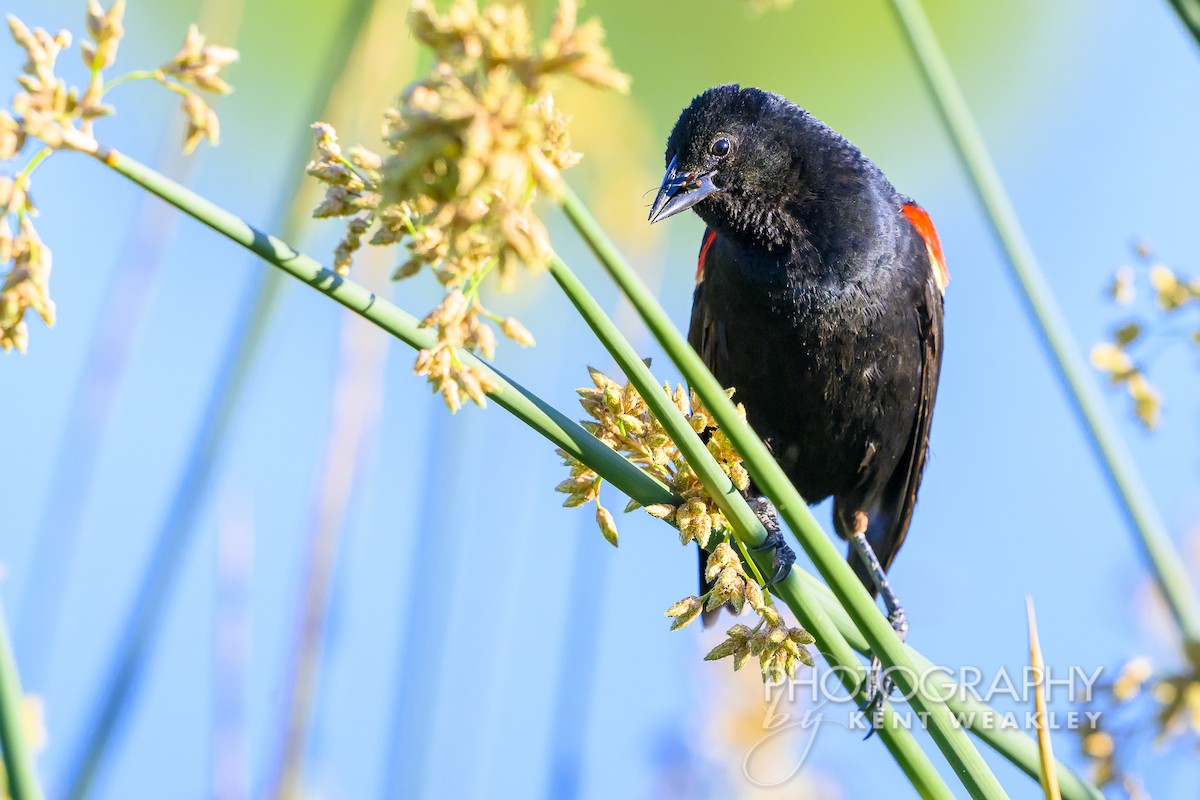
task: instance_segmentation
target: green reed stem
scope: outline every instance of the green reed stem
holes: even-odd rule
[[[436,344],[436,335],[431,329],[419,327],[419,320],[363,287],[338,275],[279,239],[254,228],[233,214],[129,157],[114,150],[103,148],[94,156],[101,162],[227,238],[246,248],[286,273],[323,293],[414,348],[428,348]],[[571,419],[467,351],[459,351],[458,356],[467,366],[487,372],[500,388],[489,397],[574,457],[590,465],[621,491],[645,504],[671,503],[677,500],[669,488],[645,474],[598,440]]]
[[[918,0],[890,0],[972,183],[1038,326],[1044,345],[1049,349],[1078,414],[1136,532],[1141,549],[1163,593],[1190,652],[1200,652],[1200,601],[1183,565],[1185,561],[1173,543],[1096,386],[1093,375],[1073,337],[1039,265],[947,59]]]
[[[37,778],[32,755],[26,742],[21,710],[24,697],[17,667],[12,651],[8,629],[2,610],[0,610],[0,750],[3,756],[4,775],[0,775],[0,790],[6,789],[12,800],[40,800],[43,796]]]
[[[307,284],[414,348],[428,348],[436,342],[435,332],[418,326],[420,321],[370,291],[337,275],[278,239],[256,229],[234,215],[127,156],[111,150],[103,150],[95,157],[107,166],[295,278]],[[557,446],[593,469],[613,486],[643,505],[681,502],[671,490],[589,434],[580,425],[470,353],[462,351],[458,355],[468,366],[485,371],[498,388],[488,397]],[[809,615],[823,614],[830,619],[850,646],[862,653],[870,652],[867,642],[837,599],[817,579],[794,567],[792,572],[775,590],[784,599],[794,594]],[[1033,776],[1037,774],[1037,746],[1018,732],[998,730],[999,716],[978,700],[960,707],[990,711],[967,720],[967,725],[1005,757]],[[1092,800],[1100,796],[1093,790],[1077,791],[1071,782],[1064,782],[1064,797],[1068,800]],[[931,664],[912,649],[905,647],[922,670]],[[814,632],[825,629],[819,621],[800,620]],[[1021,742],[1031,745],[1032,766],[1028,766],[1028,755]],[[1070,771],[1060,763],[1060,775]],[[825,644],[837,639],[826,637]]]
[[[1200,0],[1168,0],[1177,13],[1183,23],[1189,30],[1196,42],[1200,45]]]

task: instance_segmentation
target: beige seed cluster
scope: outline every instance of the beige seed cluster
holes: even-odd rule
[[[188,31],[183,44],[172,60],[158,70],[154,77],[164,85],[182,95],[182,109],[185,115],[184,152],[190,153],[206,138],[215,146],[219,143],[220,127],[217,115],[201,96],[186,88],[190,86],[206,91],[226,95],[233,89],[218,73],[239,58],[238,52],[232,48],[207,44],[204,37],[193,24]]]
[[[112,114],[113,108],[103,102],[106,89],[131,79],[153,79],[183,97],[183,109],[189,124],[185,137],[185,151],[190,152],[203,137],[217,142],[219,124],[214,113],[193,89],[224,94],[232,89],[218,73],[238,59],[237,50],[208,44],[194,25],[190,27],[182,47],[170,61],[157,69],[133,72],[105,84],[102,72],[114,65],[123,33],[124,0],[117,0],[106,12],[96,0],[88,0],[86,22],[89,39],[80,43],[80,54],[89,79],[82,90],[55,74],[57,58],[72,42],[71,34],[64,30],[53,36],[40,28],[32,30],[16,17],[8,15],[9,28],[16,43],[25,50],[27,59],[17,80],[22,89],[12,98],[11,111],[0,111],[0,159],[13,158],[29,136],[54,149],[72,149],[94,153],[97,145],[92,133],[95,119]]]
[[[582,407],[592,419],[581,422],[585,428],[608,446],[671,487],[684,500],[678,505],[653,505],[645,508],[648,513],[672,523],[679,529],[681,542],[685,545],[695,540],[707,549],[717,535],[728,527],[724,516],[671,439],[632,384],[619,384],[599,370],[588,368],[594,386],[577,389]],[[663,389],[689,421],[694,431],[707,437],[707,446],[725,473],[739,490],[747,489],[750,480],[740,458],[726,436],[718,430],[697,396],[678,386],[673,390],[665,383]],[[571,475],[556,488],[569,496],[563,505],[574,507],[590,501],[598,502],[600,479],[593,471],[560,450]],[[626,511],[639,507],[631,502]],[[744,409],[739,406],[739,412],[744,420]],[[609,540],[616,543],[615,531]]]
[[[666,616],[673,618],[671,629],[676,630],[693,622],[703,610],[715,610],[728,603],[738,615],[746,604],[761,618],[753,628],[739,622],[727,630],[725,640],[706,655],[704,660],[718,660],[732,656],[735,671],[740,670],[751,657],[758,658],[763,682],[780,682],[785,678],[795,679],[800,663],[812,667],[814,662],[806,646],[814,643],[813,637],[801,628],[788,626],[776,609],[768,603],[758,583],[745,573],[741,560],[728,542],[724,540],[714,548],[706,563],[705,578],[714,585],[704,598],[692,596],[680,601],[666,611]]]
[[[73,42],[68,30],[52,34],[40,28],[31,29],[12,14],[6,18],[13,39],[27,57],[16,79],[20,87],[6,109],[0,109],[0,162],[16,160],[33,140],[42,146],[13,177],[0,177],[0,264],[9,265],[0,285],[0,349],[24,352],[28,344],[27,311],[35,313],[49,326],[55,322],[55,306],[49,294],[51,250],[39,237],[32,221],[38,212],[28,195],[34,169],[56,150],[69,149],[94,154],[99,146],[94,136],[95,121],[114,112],[104,101],[106,90],[131,79],[153,79],[182,96],[187,123],[184,148],[189,153],[204,137],[216,144],[220,126],[215,113],[192,88],[224,93],[231,89],[219,75],[220,70],[237,59],[236,50],[207,44],[193,25],[182,48],[169,63],[156,70],[134,72],[106,83],[102,72],[114,65],[123,33],[124,0],[116,0],[107,11],[95,0],[88,0],[85,23],[88,38],[78,46],[88,78],[82,89],[71,85],[57,74],[58,58]]]
[[[597,369],[589,368],[593,386],[577,389],[582,406],[591,418],[581,423],[596,438],[672,488],[683,500],[677,505],[646,506],[646,511],[677,526],[683,545],[695,541],[711,552],[705,566],[705,577],[713,586],[703,597],[691,596],[673,605],[665,614],[673,619],[671,630],[682,628],[694,621],[704,611],[729,606],[739,615],[747,605],[761,618],[754,628],[739,624],[729,629],[726,640],[705,657],[711,661],[733,655],[735,670],[740,669],[751,655],[759,659],[764,681],[781,681],[785,676],[794,678],[800,664],[814,664],[805,646],[814,640],[804,629],[788,627],[757,581],[748,574],[728,538],[728,522],[633,385],[619,383]],[[662,388],[688,420],[693,430],[707,440],[707,448],[738,490],[746,490],[750,479],[735,449],[696,396],[677,386],[673,391],[668,383]],[[597,506],[597,522],[604,536],[614,547],[618,540],[613,516],[600,502],[601,478],[592,470],[565,452],[558,450],[570,472],[555,490],[568,495],[563,506],[576,507],[592,501]],[[625,511],[637,508],[637,502],[630,502]],[[744,420],[745,412],[739,404],[738,411]]]
[[[1179,672],[1158,671],[1147,657],[1137,657],[1124,664],[1111,682],[1099,682],[1089,704],[1093,715],[1084,715],[1084,723],[1078,730],[1082,752],[1091,763],[1091,780],[1101,789],[1118,789],[1130,798],[1148,798],[1141,779],[1132,769],[1140,746],[1151,739],[1157,747],[1165,748],[1187,739],[1193,748],[1200,739],[1200,666],[1192,662],[1196,656],[1192,654],[1187,667]]]
[[[1157,339],[1160,344],[1169,340],[1165,337],[1178,336],[1177,329],[1181,327],[1187,330],[1193,347],[1200,347],[1200,279],[1188,278],[1166,265],[1153,259],[1149,250],[1142,246],[1138,250],[1140,270],[1130,266],[1122,266],[1114,276],[1109,291],[1115,303],[1124,308],[1132,308],[1138,299],[1138,272],[1143,273],[1152,301],[1142,315],[1125,321],[1114,327],[1108,340],[1094,344],[1091,353],[1091,361],[1094,367],[1107,375],[1111,385],[1123,387],[1131,398],[1135,415],[1147,430],[1155,428],[1160,422],[1163,403],[1161,396],[1146,374],[1147,366],[1143,361],[1145,352],[1156,352],[1146,346],[1148,341]],[[1165,321],[1171,322],[1171,331],[1165,330]]]
[[[25,181],[20,178],[16,180],[0,177],[0,262],[11,265],[0,286],[0,348],[7,352],[13,349],[24,353],[28,345],[28,330],[25,318],[26,310],[33,310],[49,327],[55,323],[55,305],[49,294],[49,279],[51,268],[51,252],[38,236],[32,221],[33,210],[22,185]],[[10,216],[17,218],[19,227],[15,237],[9,223]]]
[[[384,156],[360,148],[343,154],[329,125],[316,125],[318,156],[308,167],[309,173],[326,184],[326,196],[314,214],[321,217],[349,217],[347,233],[335,251],[335,270],[345,275],[359,246],[403,243],[407,251],[394,276],[398,280],[428,269],[446,289],[444,302],[426,317],[425,325],[438,331],[437,345],[419,352],[415,367],[454,411],[468,398],[483,406],[491,386],[486,376],[462,363],[456,352],[461,348],[490,359],[495,347],[494,324],[502,334],[524,346],[533,345],[533,337],[518,321],[493,314],[480,301],[480,287],[493,271],[503,284],[519,264],[543,267],[552,253],[546,230],[532,209],[539,190],[553,193],[559,184],[559,171],[576,163],[580,156],[570,148],[566,120],[549,92],[552,79],[565,75],[601,87],[625,91],[629,79],[613,68],[598,21],[577,22],[575,0],[562,0],[547,38],[536,44],[523,6],[497,3],[481,10],[474,0],[456,0],[443,15],[425,0],[413,4],[409,22],[414,36],[434,54],[429,74],[404,89],[395,108],[384,113]]]

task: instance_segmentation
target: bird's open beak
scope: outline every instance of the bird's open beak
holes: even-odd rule
[[[712,173],[699,174],[692,172],[681,172],[677,167],[677,159],[673,157],[665,175],[658,193],[651,207],[649,218],[651,224],[674,215],[691,207],[707,196],[720,190],[712,183]]]

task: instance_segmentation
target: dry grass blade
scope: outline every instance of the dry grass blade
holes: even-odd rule
[[[1026,600],[1030,648],[1030,661],[1035,680],[1035,704],[1038,747],[1041,765],[1041,783],[1046,800],[1061,800],[1055,759],[1050,738],[1045,690],[1045,667],[1037,630],[1035,612],[1032,597],[1027,595]]]

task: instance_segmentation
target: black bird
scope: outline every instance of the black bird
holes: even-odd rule
[[[893,625],[903,636],[908,622],[885,578],[909,528],[926,459],[943,345],[943,293],[949,278],[936,233],[927,214],[909,198],[898,193],[880,170],[847,140],[788,99],[758,89],[727,85],[706,90],[683,111],[669,138],[666,150],[667,171],[649,216],[652,223],[691,208],[707,225],[699,253],[689,340],[718,379],[744,404],[750,421],[806,501],[813,504],[833,495],[834,529],[850,543],[848,560],[869,591],[882,593]],[[774,534],[776,581],[790,569],[792,554]]]

